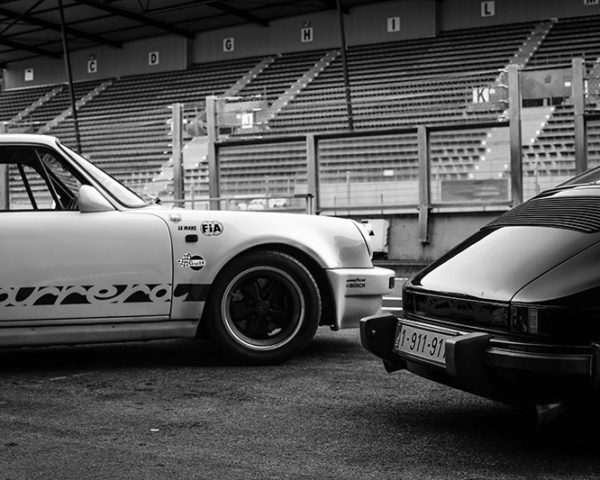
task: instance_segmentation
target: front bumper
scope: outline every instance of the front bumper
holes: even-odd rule
[[[406,369],[426,378],[479,395],[509,403],[536,403],[558,401],[574,395],[579,395],[584,391],[592,392],[600,390],[600,345],[569,346],[508,341],[484,332],[459,332],[446,342],[445,365],[436,365],[409,355],[395,353],[393,347],[399,322],[416,327],[428,328],[426,324],[391,315],[367,317],[361,320],[360,329],[361,341],[365,348],[382,359],[388,371]]]
[[[336,310],[334,329],[351,328],[358,327],[361,318],[381,312],[382,297],[391,292],[394,287],[395,275],[394,270],[378,267],[371,268],[337,269],[330,269],[326,271],[333,293]]]

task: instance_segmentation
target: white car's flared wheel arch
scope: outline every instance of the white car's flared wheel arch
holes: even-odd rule
[[[317,281],[306,266],[291,255],[275,250],[259,250],[246,253],[234,259],[220,272],[211,288],[211,294],[204,317],[204,321],[210,337],[224,351],[247,363],[260,364],[280,363],[304,348],[315,335],[321,316],[321,294]]]

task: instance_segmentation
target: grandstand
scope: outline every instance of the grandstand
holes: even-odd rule
[[[273,53],[195,64],[183,69],[157,73],[129,75],[75,83],[81,149],[85,156],[126,183],[140,189],[159,176],[171,158],[171,104],[183,102],[196,127],[195,135],[205,135],[207,95],[260,99],[265,107],[253,129],[229,128],[227,137],[274,137],[314,133],[348,132],[342,59],[338,48]],[[599,16],[552,19],[441,31],[432,37],[351,45],[347,52],[353,127],[357,132],[414,127],[418,125],[463,125],[506,119],[506,101],[473,105],[473,90],[486,87],[501,92],[504,87],[502,73],[511,62],[529,69],[570,68],[571,58],[583,55],[590,74],[599,70],[600,47],[597,41]],[[334,203],[348,199],[348,182],[362,184],[365,191],[376,189],[385,202],[413,202],[418,177],[417,139],[415,134],[387,135],[326,140],[319,147],[321,181]],[[294,195],[306,191],[306,145],[301,141],[220,149],[221,195]],[[21,89],[7,89],[0,94],[1,120],[8,123],[10,129],[55,134],[67,145],[77,147],[68,89],[63,83]],[[499,179],[507,176],[505,159],[492,164],[494,155],[489,145],[493,130],[490,127],[438,134],[431,139],[430,153],[433,179],[440,181],[482,178],[482,170]],[[550,110],[541,111],[531,124],[538,124],[543,115],[545,127],[535,132],[524,149],[524,173],[528,176],[563,176],[574,172],[572,108],[567,98]],[[206,163],[200,158],[196,169],[186,169],[188,179],[195,179],[193,196],[207,196]],[[588,146],[591,163],[598,163],[598,129],[592,123]],[[406,194],[392,196],[385,202],[382,192],[398,190],[398,184]],[[543,26],[543,36],[534,35]]]

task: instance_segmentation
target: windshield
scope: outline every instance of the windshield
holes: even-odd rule
[[[137,194],[83,157],[67,147],[59,143],[60,148],[64,150],[73,158],[77,161],[78,165],[97,181],[109,194],[122,204],[132,208],[145,206],[149,204]]]

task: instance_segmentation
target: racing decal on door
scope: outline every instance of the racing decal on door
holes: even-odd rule
[[[178,284],[175,288],[174,293],[174,297],[178,299],[181,298],[183,302],[191,302],[206,301],[210,285],[202,284]]]
[[[202,234],[206,236],[216,236],[221,235],[224,229],[223,224],[217,221],[206,221],[201,223],[201,228]]]
[[[132,285],[85,286],[56,286],[34,287],[0,287],[0,307],[18,307],[60,305],[74,305],[108,303],[114,304],[125,303],[157,303],[170,302],[171,284],[157,285],[146,285],[134,284]]]
[[[198,271],[202,269],[206,264],[206,262],[202,256],[198,255],[193,255],[190,253],[186,253],[182,258],[178,260],[179,265],[184,268],[190,268],[193,270]]]
[[[99,286],[70,286],[32,287],[0,287],[0,307],[20,307],[66,305],[91,305],[105,302],[113,304],[124,303],[159,303],[172,301],[169,296],[171,284],[165,285],[127,285]],[[174,297],[184,302],[195,302],[206,301],[208,291],[210,286],[205,284],[177,284],[174,290]]]

